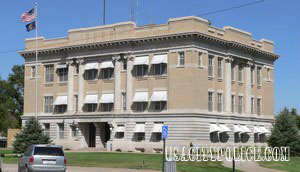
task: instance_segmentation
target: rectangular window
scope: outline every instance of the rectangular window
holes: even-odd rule
[[[113,68],[104,68],[106,69],[102,69],[103,73],[103,79],[112,79],[113,78],[114,70]]]
[[[251,98],[251,114],[254,114],[254,98]]]
[[[257,67],[257,85],[260,86],[261,86],[261,67]]]
[[[223,97],[222,93],[218,93],[217,95],[218,97],[217,108],[218,112],[222,112],[223,108],[222,109],[223,104],[222,106],[223,99],[222,101]]]
[[[79,73],[79,66],[78,62],[75,66],[75,74],[78,75]]]
[[[126,92],[122,92],[122,99],[123,107],[123,111],[127,110],[126,109]]]
[[[147,102],[136,102],[135,105],[135,111],[140,112],[146,111],[145,110],[147,106]]]
[[[104,103],[102,104],[101,105],[101,111],[104,112],[109,112],[113,110],[113,103]]]
[[[211,112],[213,111],[213,92],[209,92],[208,95],[208,111]]]
[[[36,74],[36,70],[35,66],[31,66],[31,78],[35,78]]]
[[[137,65],[136,67],[135,65],[136,71],[136,77],[142,77],[146,75],[147,73],[148,66],[146,65]]]
[[[163,75],[167,73],[167,64],[161,63],[159,64],[155,64],[154,67],[154,75]]]
[[[252,67],[251,68],[251,85],[254,85],[254,69],[256,68]]]
[[[127,70],[127,61],[125,59],[122,63],[123,65],[122,66],[122,70],[125,71]]]
[[[145,133],[135,133],[135,140],[137,141],[141,141],[145,140]]]
[[[68,68],[60,68],[62,69],[58,69],[58,72],[59,82],[67,82],[68,80]]]
[[[267,80],[270,81],[271,81],[271,78],[270,69],[267,69]]]
[[[257,100],[257,115],[260,116],[261,114],[261,100],[259,97]]]
[[[97,104],[85,104],[85,111],[88,112],[95,112],[97,109]]]
[[[48,136],[50,136],[50,124],[48,123],[44,123],[44,133]]]
[[[164,110],[166,106],[166,102],[164,101],[160,101],[158,102],[154,102],[154,110],[157,111],[163,111]]]
[[[53,111],[53,97],[51,96],[45,96],[44,99],[44,113],[52,113]]]
[[[78,95],[74,95],[75,103],[75,112],[78,112]]]
[[[233,94],[231,97],[231,112],[234,113],[235,111],[235,97]]]
[[[238,99],[238,113],[241,114],[242,114],[243,110],[243,96],[239,96]]]
[[[213,77],[213,60],[214,56],[213,55],[209,55],[208,62],[208,75],[209,77]]]
[[[185,53],[184,52],[180,52],[178,53],[179,59],[179,66],[184,66],[185,64]]]
[[[223,59],[222,58],[218,58],[218,66],[217,70],[218,78],[222,78],[222,63]]]
[[[231,64],[231,80],[234,81],[235,79],[235,65],[233,61]]]
[[[64,139],[64,123],[60,123],[58,124],[59,132],[59,139]]]
[[[160,142],[162,139],[162,133],[153,133],[153,142]]]
[[[202,55],[203,53],[202,52],[198,52],[198,66],[201,67],[202,65]]]
[[[67,109],[67,105],[58,105],[54,108],[56,108],[56,113],[60,114],[65,113]]]
[[[240,64],[238,70],[239,68],[238,75],[238,80],[239,82],[243,82],[243,66],[244,65]]]
[[[124,138],[124,132],[116,132],[115,137],[116,138],[120,139]],[[122,125],[118,125],[117,127],[123,127],[123,128],[126,126]]]
[[[93,69],[89,70],[85,70],[86,78],[86,80],[95,80],[97,76],[98,70],[96,69]]]
[[[45,83],[52,83],[54,80],[54,65],[45,65]]]
[[[75,126],[71,126],[71,137],[77,137],[78,135],[77,127]]]

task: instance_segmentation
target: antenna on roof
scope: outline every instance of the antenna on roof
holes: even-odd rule
[[[137,14],[138,0],[131,0],[131,12],[130,19],[131,21],[136,23],[137,25]]]
[[[106,20],[105,22],[106,18],[106,0],[103,0],[103,25],[105,25],[105,24]]]

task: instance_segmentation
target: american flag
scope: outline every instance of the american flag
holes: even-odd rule
[[[21,17],[22,22],[30,22],[35,19],[35,10],[33,9],[29,11],[22,14]]]

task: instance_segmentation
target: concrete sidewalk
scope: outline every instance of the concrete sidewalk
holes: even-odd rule
[[[92,172],[157,172],[159,171],[145,170],[138,170],[126,169],[108,168],[104,168],[86,167],[78,167],[68,166],[67,168],[67,172],[87,172],[85,171]],[[17,172],[18,170],[17,164],[3,164],[3,172]]]
[[[261,167],[257,162],[253,161],[236,161],[235,164],[235,168],[242,171],[247,172],[284,172],[280,170],[278,170],[267,168]],[[222,162],[225,167],[232,168],[232,161],[228,161],[224,158]]]

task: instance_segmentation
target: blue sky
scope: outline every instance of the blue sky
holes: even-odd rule
[[[204,18],[209,19],[213,25],[218,27],[231,26],[245,30],[252,33],[255,39],[265,38],[275,41],[275,52],[280,54],[281,58],[275,62],[275,113],[285,106],[292,107],[296,107],[300,112],[300,79],[298,70],[300,63],[299,51],[300,45],[299,41],[300,35],[300,10],[299,12],[300,0],[294,0],[285,1],[281,0],[265,0],[264,2],[242,8],[206,16]],[[46,38],[65,37],[69,29],[101,25],[102,16],[103,10],[102,5],[104,0],[52,0],[50,1],[39,1],[39,35]],[[20,15],[33,7],[35,1],[6,0],[2,0],[0,16],[1,21],[0,34],[0,73],[1,77],[5,79],[11,71],[11,67],[16,64],[21,64],[25,61],[15,51],[8,53],[1,53],[4,51],[24,49],[24,39],[30,37],[34,37],[34,32],[27,33],[25,29],[25,24],[20,22]],[[149,24],[150,20],[150,13],[152,13],[153,22],[157,24],[166,22],[169,18],[183,16],[194,15],[198,15],[246,3],[254,2],[256,0],[153,0],[139,0],[138,13],[138,25]],[[131,0],[107,0],[107,24],[130,20],[130,4]]]

